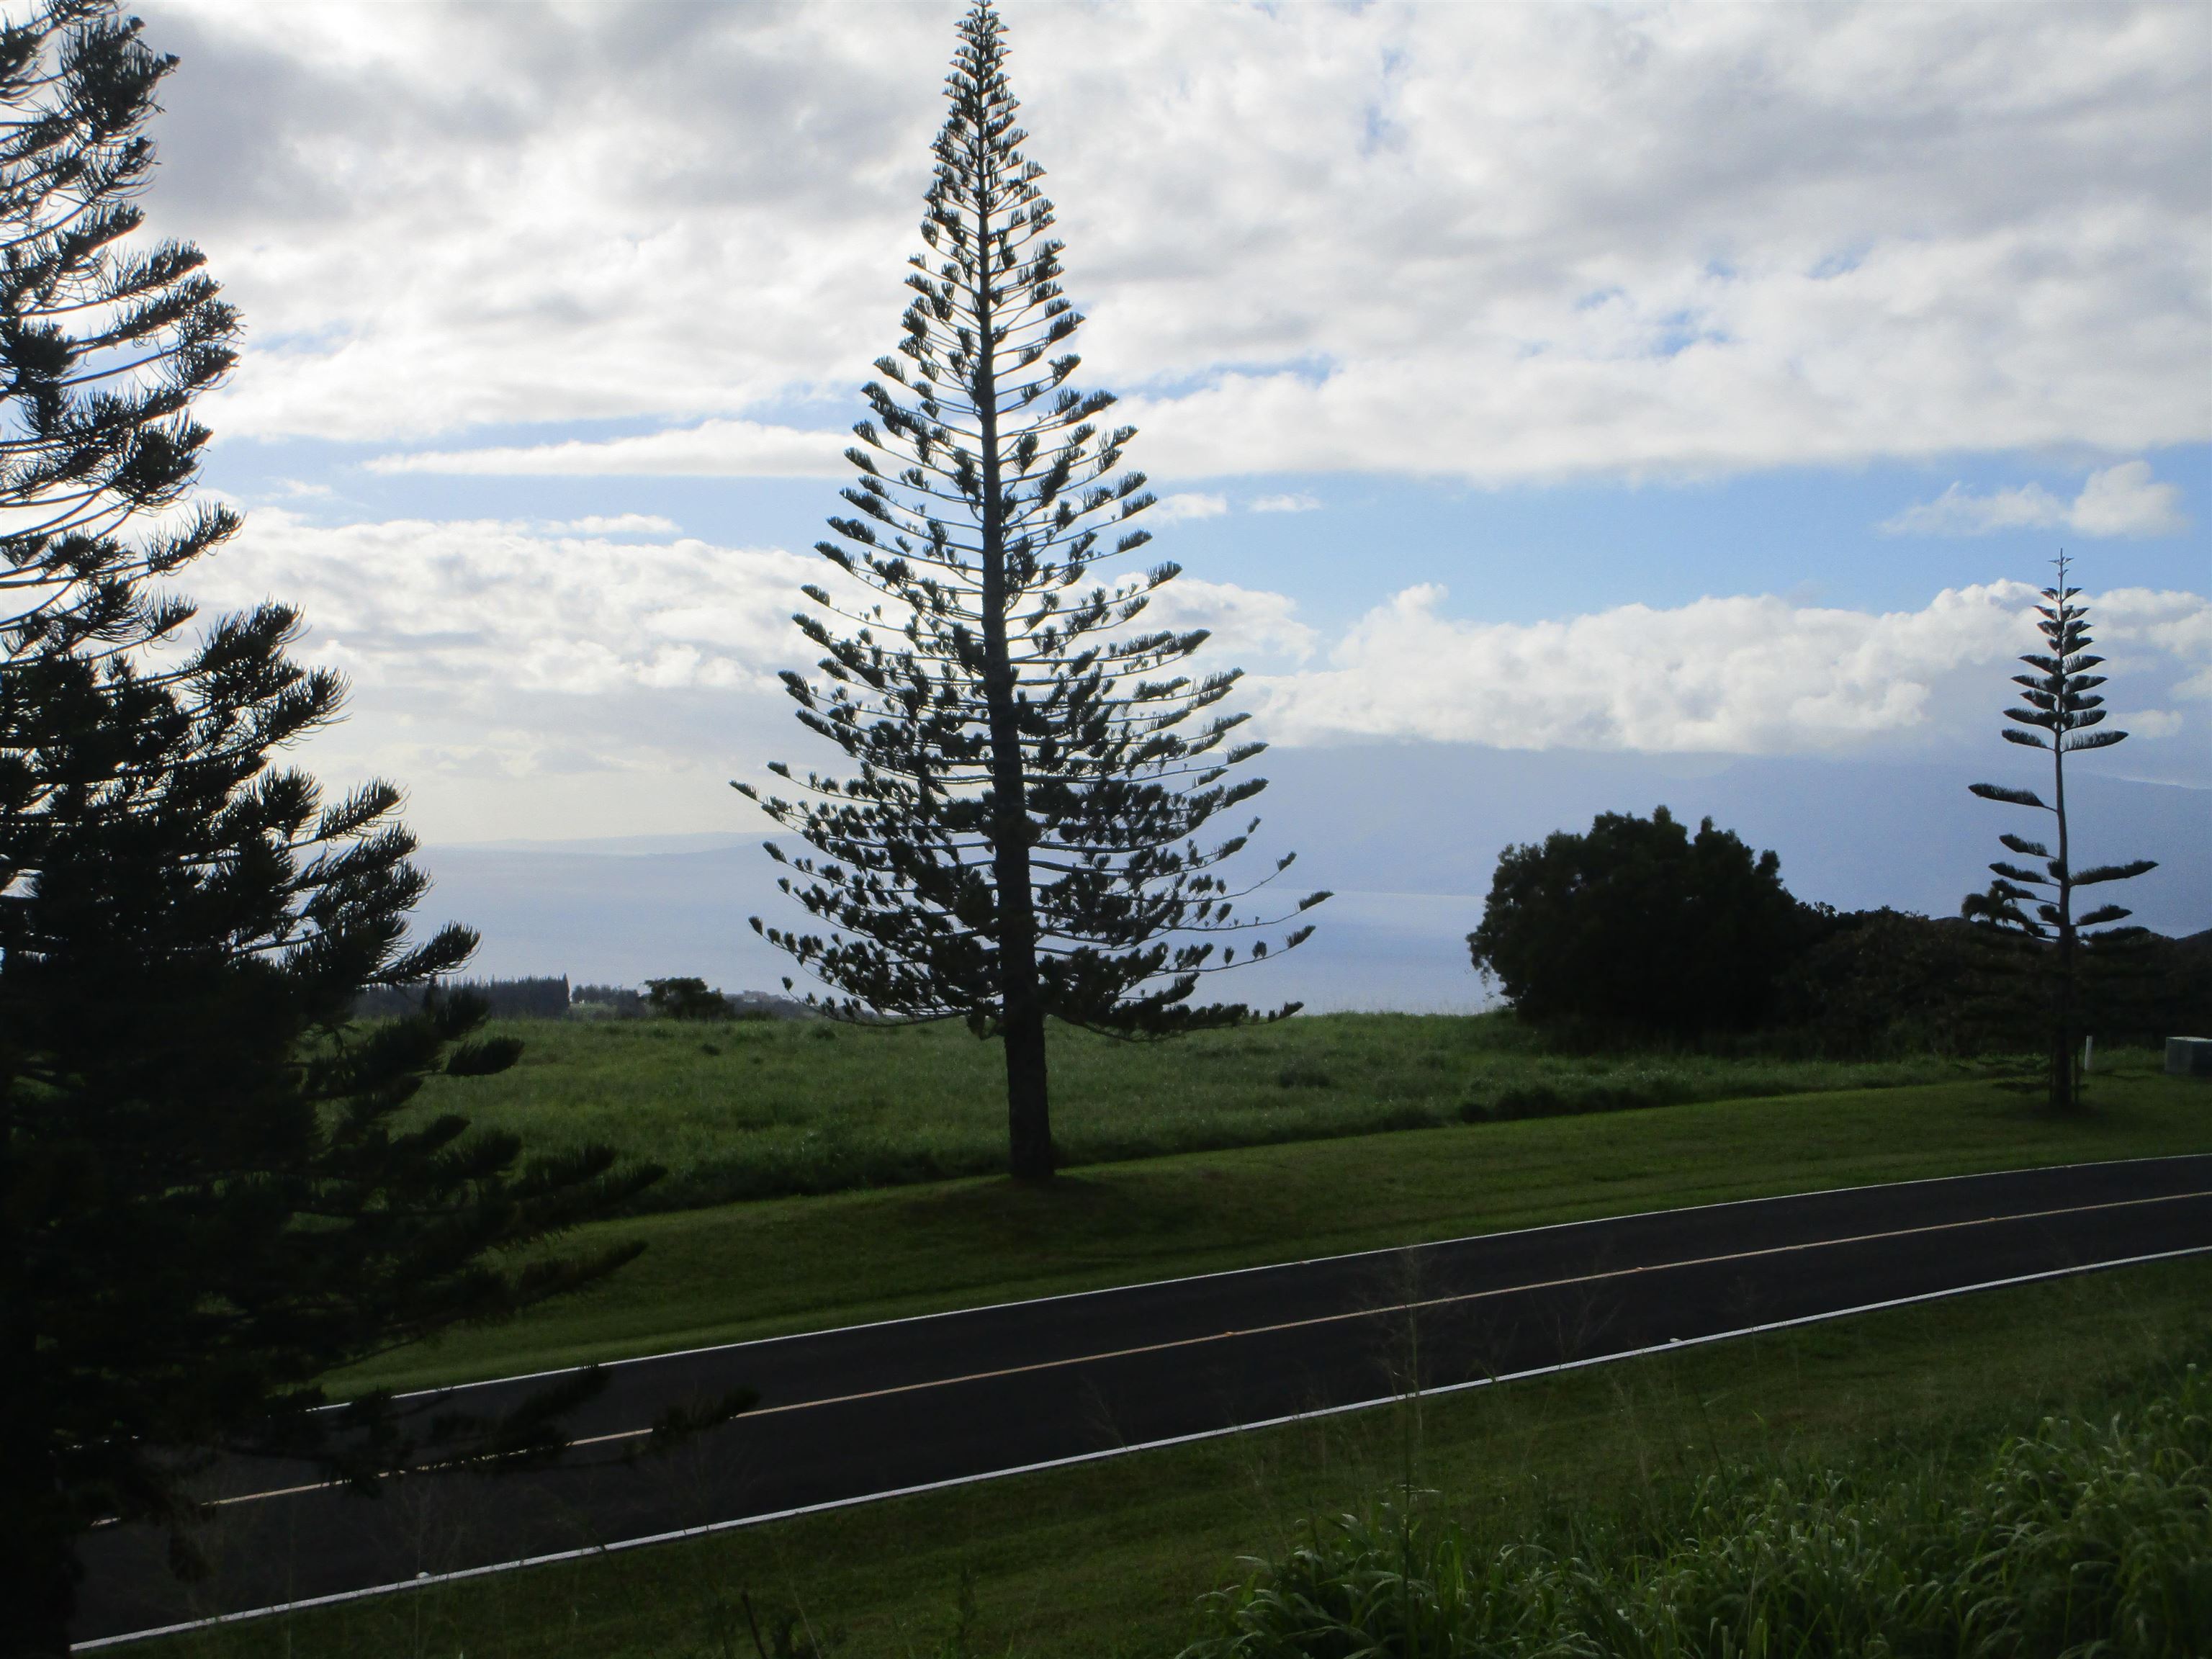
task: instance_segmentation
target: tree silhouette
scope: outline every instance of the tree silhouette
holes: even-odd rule
[[[2116,729],[2092,731],[2106,719],[2103,696],[2094,691],[2107,678],[2089,672],[2105,660],[2087,651],[2093,642],[2079,590],[2069,585],[2069,562],[2060,554],[2055,585],[2042,591],[2037,627],[2046,648],[2018,659],[2035,672],[2012,677],[2027,707],[2007,708],[2002,736],[2009,742],[2045,751],[2051,757],[2051,799],[2047,802],[2032,790],[1984,782],[1968,786],[1978,797],[2051,813],[2057,848],[2008,833],[1998,837],[2008,852],[2044,861],[2040,872],[2002,860],[1988,866],[1996,878],[1987,890],[1964,900],[1962,915],[2014,935],[2029,951],[2049,986],[2049,1101],[2054,1109],[2072,1110],[2081,1103],[2077,1067],[2083,945],[2093,937],[2086,931],[2118,921],[2132,912],[2109,902],[2077,917],[2072,911],[2076,890],[2138,876],[2157,866],[2147,859],[2076,871],[2072,862],[2065,784],[2066,756],[2117,744],[2129,734]]]
[[[1006,1044],[1012,1170],[1026,1179],[1050,1174],[1046,1018],[1121,1036],[1156,1036],[1253,1018],[1244,1005],[1193,1005],[1199,978],[1237,962],[1212,937],[1281,924],[1243,916],[1236,903],[1291,860],[1241,887],[1223,871],[1258,822],[1209,845],[1198,838],[1213,819],[1259,793],[1264,780],[1224,778],[1264,745],[1229,741],[1246,717],[1217,711],[1239,673],[1183,672],[1204,631],[1125,632],[1178,568],[1169,563],[1110,587],[1089,581],[1093,567],[1150,540],[1129,521],[1152,501],[1141,472],[1115,474],[1133,430],[1096,424],[1114,399],[1070,384],[1080,359],[1065,349],[1081,320],[1060,291],[1060,244],[1006,77],[1003,22],[982,0],[961,21],[935,162],[898,354],[879,360],[848,459],[860,473],[820,550],[836,569],[838,592],[812,586],[798,625],[821,651],[825,684],[785,674],[801,721],[860,764],[856,780],[804,778],[813,799],[796,804],[737,786],[819,854],[795,858],[780,884],[834,931],[826,937],[753,926],[839,993],[832,1011],[920,1019],[956,1017]],[[1300,925],[1275,947],[1296,945],[1312,931]]]
[[[1582,1024],[1597,1032],[1690,1036],[1759,1026],[1775,1012],[1785,970],[1821,935],[1825,915],[1796,899],[1783,884],[1775,852],[1754,852],[1735,835],[1704,818],[1694,837],[1662,805],[1647,820],[1630,814],[1600,813],[1586,833],[1553,832],[1542,843],[1508,847],[1499,857],[1480,925],[1467,938],[1474,967],[1497,978],[1519,1015],[1540,1024]]]
[[[48,0],[0,32],[0,340],[8,371],[0,390],[0,663],[54,649],[120,650],[174,635],[193,615],[188,602],[149,592],[144,579],[169,574],[231,535],[239,520],[220,505],[179,512],[209,434],[190,416],[191,400],[231,367],[239,323],[190,245],[131,246],[143,214],[132,199],[149,179],[155,152],[144,131],[160,82],[175,60],[154,54],[106,0]]]
[[[65,1652],[80,1534],[108,1520],[149,1520],[171,1528],[174,1560],[191,1567],[190,1477],[210,1447],[282,1444],[356,1478],[416,1452],[409,1411],[378,1397],[323,1414],[316,1380],[335,1367],[461,1322],[507,1314],[609,1273],[635,1249],[501,1257],[619,1204],[659,1172],[615,1170],[605,1148],[525,1163],[512,1137],[471,1134],[458,1116],[401,1117],[426,1073],[483,1074],[513,1063],[518,1044],[471,1040],[483,1005],[434,997],[410,1017],[363,1030],[348,1025],[361,991],[452,971],[476,944],[462,927],[410,945],[405,914],[425,889],[388,784],[326,803],[310,778],[271,766],[276,751],[335,718],[343,687],[289,660],[297,616],[273,605],[184,635],[193,608],[148,586],[222,542],[236,520],[186,501],[204,434],[188,405],[228,368],[235,322],[190,246],[131,250],[152,153],[143,130],[170,66],[104,3],[52,0],[0,30],[0,541],[8,612],[0,627],[0,1659]],[[495,1423],[445,1422],[441,1456],[513,1456],[553,1445],[547,1401]]]

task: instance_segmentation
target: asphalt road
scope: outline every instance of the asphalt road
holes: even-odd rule
[[[143,1528],[109,1528],[89,1538],[79,1643],[204,1618],[769,1516],[1385,1401],[1409,1389],[1447,1389],[1897,1301],[2212,1246],[2212,1154],[1911,1182],[1638,1215],[1099,1291],[648,1358],[611,1366],[611,1385],[571,1420],[578,1447],[563,1467],[498,1476],[425,1473],[389,1481],[378,1499],[307,1486],[298,1468],[235,1463],[217,1474],[228,1496],[209,1530],[217,1573],[190,1589],[168,1577],[159,1539]],[[759,1391],[758,1407],[664,1457],[618,1461],[670,1404],[711,1399],[741,1383]],[[456,1404],[479,1410],[539,1384],[518,1379],[455,1390]]]

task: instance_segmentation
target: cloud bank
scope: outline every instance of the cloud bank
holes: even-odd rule
[[[1432,585],[1408,588],[1360,620],[1333,649],[1327,667],[1260,679],[1261,723],[1281,741],[1299,744],[1376,738],[1478,743],[1492,746],[1784,756],[1956,740],[1992,726],[2007,688],[2004,665],[2036,643],[2031,626],[2035,590],[2014,581],[1943,591],[1923,610],[1882,614],[1799,605],[1774,596],[1708,599],[1666,611],[1638,605],[1535,624],[1483,624],[1443,615],[1444,591]],[[2191,593],[2118,590],[2090,601],[2099,647],[2112,653],[2117,723],[2149,738],[2182,731],[2184,717],[2142,700],[2186,701],[2212,696],[2212,600]]]
[[[235,545],[194,574],[196,594],[210,611],[276,595],[301,605],[310,625],[302,654],[348,674],[357,715],[318,744],[314,763],[336,782],[380,773],[410,784],[425,826],[439,835],[586,835],[730,827],[725,779],[757,774],[768,759],[835,764],[793,725],[775,675],[817,655],[789,624],[801,582],[823,579],[822,561],[780,549],[716,547],[659,521],[397,520],[331,526],[263,508]],[[1417,738],[1515,748],[1775,755],[1905,752],[1990,739],[2014,655],[2031,646],[2032,588],[2012,581],[1947,590],[1921,610],[1879,613],[1802,605],[1774,596],[1703,599],[1671,609],[1631,605],[1540,623],[1494,624],[1455,617],[1440,587],[1408,587],[1332,639],[1301,619],[1287,595],[1184,576],[1161,591],[1147,623],[1212,630],[1208,661],[1254,667],[1237,698],[1262,738],[1291,745]],[[2188,593],[2118,588],[2091,600],[2118,721],[2142,740],[2130,754],[2194,777],[2202,764],[2212,689],[2212,599]]]
[[[2154,480],[2148,463],[2136,459],[2094,472],[2070,503],[2037,483],[1978,495],[1955,482],[1934,501],[1917,504],[1881,525],[1884,533],[1929,536],[1970,536],[2020,528],[2062,528],[2094,538],[2154,536],[2174,533],[2187,527],[2176,486]]]
[[[1684,474],[2064,445],[2123,456],[2212,436],[2212,215],[2201,162],[2212,137],[2212,12],[2191,6],[1596,9],[1589,7],[1011,7],[1016,82],[1061,212],[1091,382],[1121,389],[1146,436],[1139,463],[1179,477],[1358,470],[1484,480]],[[253,329],[240,374],[208,413],[219,433],[433,447],[385,465],[434,471],[830,472],[854,391],[895,337],[954,9],[844,6],[398,7],[331,3],[307,8],[155,3],[149,38],[185,60],[168,92],[156,228],[200,240]],[[561,423],[611,419],[661,429],[585,444]],[[472,427],[548,426],[546,441],[470,445]]]

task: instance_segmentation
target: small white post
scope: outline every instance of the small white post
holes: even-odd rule
[[[2094,1036],[2087,1036],[2084,1040],[2081,1070],[2086,1076],[2093,1070],[2094,1053]]]

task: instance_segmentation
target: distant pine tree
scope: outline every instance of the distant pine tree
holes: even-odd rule
[[[962,20],[932,180],[898,355],[881,359],[849,459],[861,474],[821,551],[841,574],[890,602],[856,609],[821,586],[805,590],[815,605],[852,630],[802,614],[828,684],[784,675],[802,722],[860,766],[850,782],[807,775],[811,805],[744,793],[822,855],[796,859],[781,886],[834,930],[827,937],[754,927],[845,996],[836,1009],[924,1019],[954,1016],[1005,1042],[1012,1171],[1030,1179],[1050,1173],[1046,1018],[1122,1036],[1156,1036],[1253,1018],[1243,1005],[1193,1005],[1198,979],[1237,960],[1208,937],[1279,925],[1237,915],[1244,893],[1220,872],[1258,822],[1209,846],[1197,839],[1215,817],[1258,794],[1263,780],[1224,781],[1263,745],[1228,742],[1245,716],[1213,713],[1240,677],[1234,670],[1194,678],[1179,667],[1207,638],[1204,631],[1124,633],[1178,568],[1170,563],[1113,587],[1085,584],[1094,565],[1149,541],[1127,522],[1152,501],[1140,472],[1113,477],[1133,429],[1095,424],[1114,399],[1071,386],[1079,359],[1064,349],[1081,321],[1060,292],[1060,244],[1007,81],[1002,20],[981,0]],[[1297,927],[1276,948],[1296,945],[1312,930]]]
[[[277,1441],[355,1475],[410,1454],[404,1413],[374,1398],[339,1418],[309,1415],[330,1370],[462,1322],[504,1315],[607,1273],[634,1250],[496,1257],[616,1206],[659,1172],[616,1172],[605,1148],[523,1162],[513,1137],[470,1134],[459,1117],[398,1118],[427,1073],[484,1073],[513,1063],[517,1044],[471,1041],[482,1005],[442,1000],[364,1034],[347,1028],[361,991],[452,972],[476,945],[459,927],[410,945],[405,914],[425,888],[387,784],[326,804],[310,778],[270,767],[273,752],[335,718],[343,686],[289,660],[297,617],[271,605],[183,637],[192,608],[149,586],[223,540],[235,519],[186,502],[204,433],[189,405],[229,365],[235,322],[190,246],[127,249],[152,154],[143,130],[169,68],[106,3],[52,0],[0,30],[0,570],[9,605],[0,629],[0,1659],[66,1651],[79,1534],[112,1519],[168,1526],[180,1565],[191,1566],[190,1474],[209,1447]],[[550,1444],[555,1429],[536,1409],[501,1423],[446,1425],[446,1455],[512,1455]]]
[[[2112,746],[2129,735],[2119,730],[2091,731],[2106,719],[2103,697],[2094,690],[2107,678],[2089,672],[2106,659],[2087,653],[2092,640],[2079,590],[2068,584],[2069,562],[2059,556],[2055,585],[2042,591],[2037,628],[2046,649],[2019,659],[2036,672],[2012,677],[2027,706],[2004,711],[2012,726],[2000,732],[2007,741],[2049,752],[2051,757],[2052,799],[2047,803],[2033,790],[1986,783],[1968,786],[1980,798],[2048,811],[2053,815],[2057,848],[2008,833],[1998,837],[2009,852],[2044,861],[2040,872],[2005,860],[1989,865],[1996,878],[1985,892],[1967,896],[1960,914],[2018,939],[2048,987],[2049,1102],[2055,1110],[2078,1108],[2083,945],[2090,942],[2088,930],[2119,921],[2132,913],[2118,904],[2105,904],[2077,917],[2072,908],[2078,889],[2133,878],[2157,866],[2148,859],[2077,871],[2072,862],[2065,784],[2065,757],[2069,754]]]

